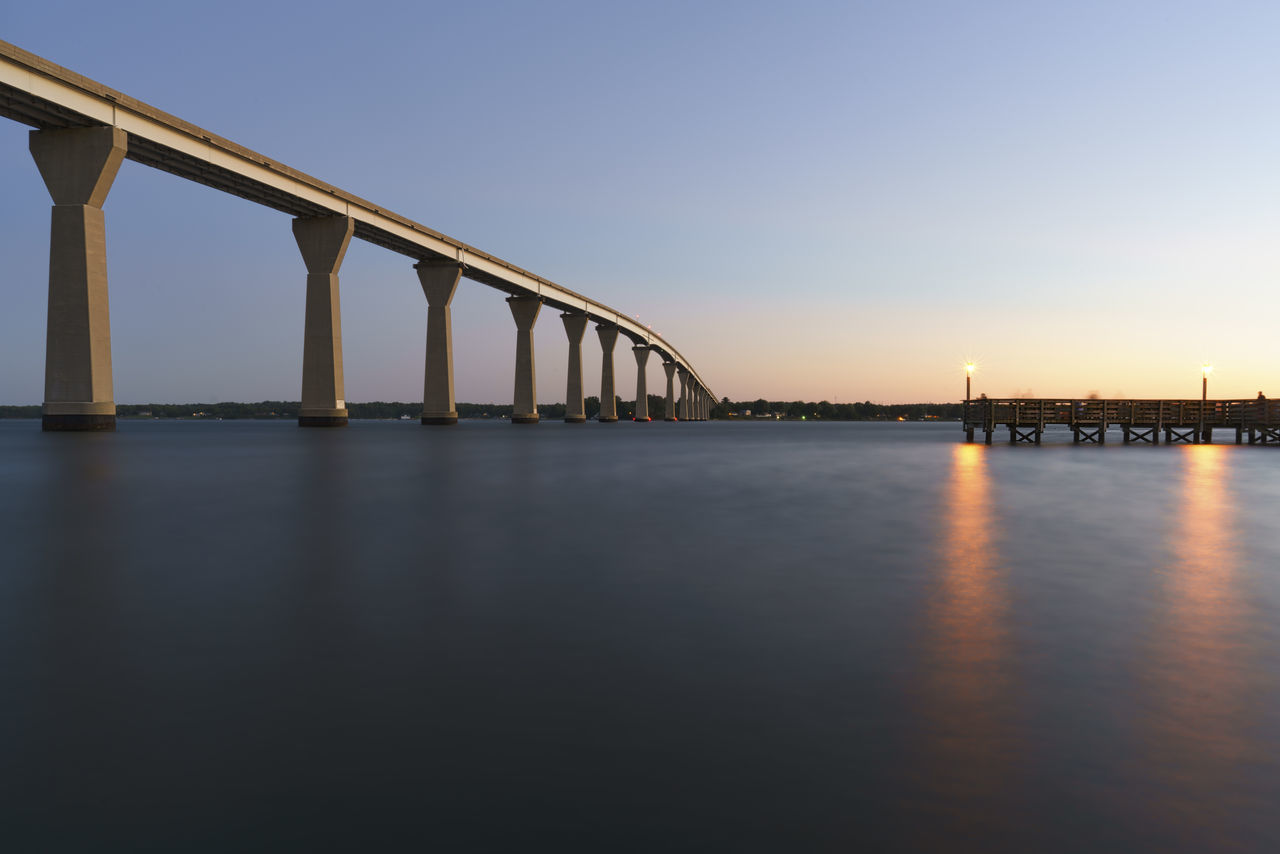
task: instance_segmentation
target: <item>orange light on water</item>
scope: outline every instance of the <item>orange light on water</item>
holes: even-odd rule
[[[1181,448],[1182,477],[1173,494],[1175,513],[1169,522],[1170,561],[1162,568],[1162,588],[1153,601],[1159,606],[1143,680],[1151,694],[1143,730],[1150,762],[1166,770],[1171,781],[1156,807],[1193,832],[1204,831],[1196,807],[1229,785],[1241,764],[1267,750],[1255,735],[1259,712],[1252,703],[1251,638],[1248,628],[1258,617],[1240,570],[1243,560],[1231,480],[1230,449],[1206,444]]]
[[[953,804],[982,803],[1009,786],[1011,749],[1016,749],[1015,730],[1005,711],[1014,707],[1010,666],[1009,601],[1004,568],[999,552],[999,518],[985,446],[960,443],[954,447],[944,492],[948,511],[940,532],[934,591],[930,597],[922,661],[923,675],[919,688],[923,726],[919,746],[925,761],[937,770],[934,778],[938,796]]]

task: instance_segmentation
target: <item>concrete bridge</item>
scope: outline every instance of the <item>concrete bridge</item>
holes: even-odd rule
[[[659,354],[666,374],[665,420],[705,420],[716,398],[696,370],[670,343],[612,308],[165,113],[0,40],[0,115],[31,126],[30,151],[53,199],[51,235],[45,398],[41,418],[44,430],[111,430],[115,428],[103,205],[122,160],[127,158],[287,213],[306,268],[305,330],[300,426],[346,425],[338,270],[353,236],[410,257],[427,301],[423,424],[456,424],[450,306],[460,277],[504,291],[517,328],[513,423],[537,423],[533,329],[543,305],[559,309],[569,343],[565,422],[585,422],[581,343],[588,324],[593,322],[603,352],[599,422],[617,421],[613,354],[619,334],[630,341],[637,366],[635,419],[649,421],[645,368],[651,352]]]

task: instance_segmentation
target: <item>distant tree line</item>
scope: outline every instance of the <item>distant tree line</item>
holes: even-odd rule
[[[297,419],[300,407],[299,401],[263,401],[252,403],[224,402],[220,403],[150,404],[117,404],[117,416],[123,418],[212,418],[235,419]],[[376,401],[363,403],[347,402],[349,417],[357,419],[398,419],[405,414],[414,420],[421,415],[422,402],[391,402]],[[480,404],[463,402],[454,405],[460,418],[509,418],[513,412],[513,404]],[[41,405],[0,406],[0,418],[40,418]],[[566,408],[564,403],[538,404],[538,413],[544,419],[563,419]],[[659,418],[664,416],[665,397],[649,395],[650,417]],[[635,408],[634,402],[615,398],[619,418],[632,418]],[[597,395],[585,398],[585,414],[589,419],[600,412],[600,401]]]
[[[741,418],[743,412],[751,412],[750,417],[771,416],[797,420],[890,421],[960,420],[962,416],[962,403],[875,404],[869,401],[850,403],[788,401],[770,401],[763,399],[748,401],[729,401],[727,397],[712,408],[711,417],[715,419]]]
[[[878,404],[869,402],[834,404],[827,401],[818,402],[753,400],[732,402],[725,398],[710,411],[713,419],[741,418],[743,412],[750,411],[752,417],[776,415],[786,419],[862,421],[883,420],[960,420],[960,403]],[[117,415],[123,418],[147,418],[297,419],[300,406],[299,401],[263,401],[255,403],[117,404]],[[347,402],[349,417],[357,419],[399,419],[403,414],[414,420],[421,415],[421,402],[375,402],[362,403]],[[511,404],[456,403],[459,418],[509,418],[514,410]],[[40,418],[41,405],[0,406],[0,418]],[[665,396],[650,394],[647,414],[654,420],[665,418]],[[565,403],[538,404],[539,415],[545,419],[563,419],[565,412]],[[617,416],[625,421],[635,416],[635,400],[626,401],[617,397]],[[600,411],[600,401],[597,395],[585,398],[585,415],[594,418]]]

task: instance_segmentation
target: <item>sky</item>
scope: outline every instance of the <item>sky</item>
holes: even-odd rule
[[[977,361],[973,390],[993,396],[1198,397],[1202,364],[1211,363],[1210,397],[1280,396],[1280,112],[1280,5],[1269,2],[703,2],[242,3],[40,2],[0,6],[0,38],[652,324],[691,361],[716,395],[734,399],[943,402],[962,398],[965,360]],[[121,403],[299,399],[306,275],[285,215],[126,160],[105,203],[116,402]],[[43,378],[50,200],[27,150],[27,126],[0,119],[0,404],[40,403]],[[421,400],[426,308],[410,259],[353,239],[340,274],[347,400]],[[452,305],[457,400],[511,401],[516,329],[500,292],[463,279]],[[567,346],[557,312],[544,308],[535,329],[539,403],[564,400]],[[600,351],[591,331],[584,343],[585,388],[598,394]],[[631,397],[635,364],[622,344],[614,354],[620,394]],[[650,392],[666,383],[657,358],[646,371]]]

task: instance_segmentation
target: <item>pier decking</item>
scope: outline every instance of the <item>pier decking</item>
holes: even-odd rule
[[[963,426],[967,443],[974,441],[975,432],[981,430],[989,446],[998,427],[1008,428],[1009,443],[1040,444],[1046,426],[1063,425],[1071,428],[1074,443],[1105,444],[1109,429],[1119,427],[1124,443],[1159,444],[1162,432],[1166,444],[1195,444],[1212,442],[1213,430],[1233,430],[1236,444],[1280,445],[1280,401],[1262,398],[1237,400],[1120,400],[1048,398],[1038,399],[1007,399],[981,398],[964,403]]]

